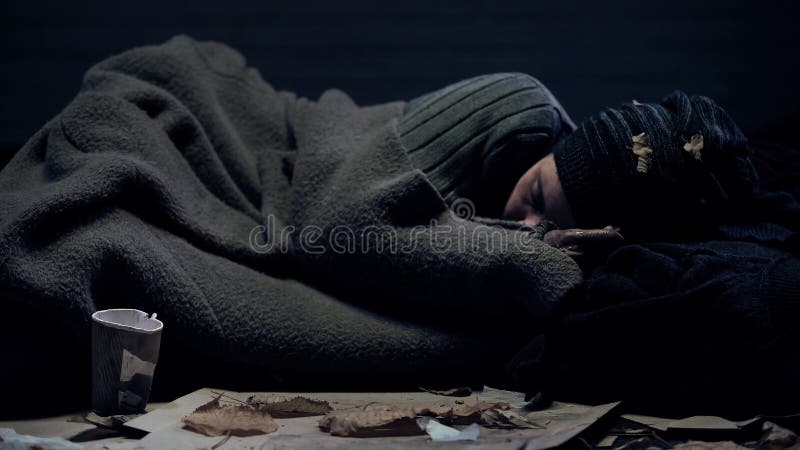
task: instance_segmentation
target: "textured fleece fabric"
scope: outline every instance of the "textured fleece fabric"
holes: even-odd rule
[[[492,225],[455,216],[423,173],[410,163],[396,131],[404,102],[359,107],[343,91],[327,90],[317,102],[274,89],[231,48],[179,36],[160,46],[137,48],[105,60],[88,71],[78,96],[26,144],[0,173],[0,291],[3,307],[20,318],[38,318],[34,324],[17,321],[4,329],[7,339],[41,344],[35,363],[23,364],[4,388],[34,384],[66,360],[81,382],[87,383],[91,313],[99,309],[122,307],[156,312],[165,325],[155,388],[184,391],[198,384],[241,384],[248,380],[258,389],[274,383],[313,383],[313,387],[415,385],[440,379],[476,379],[501,367],[524,337],[537,333],[562,295],[582,279],[578,266],[561,252],[531,238],[530,229]],[[21,346],[7,345],[2,360],[19,356]],[[511,244],[489,248],[498,238]]]

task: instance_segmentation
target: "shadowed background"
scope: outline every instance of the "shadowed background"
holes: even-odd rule
[[[83,72],[94,63],[133,46],[159,43],[181,32],[197,38],[222,41],[241,51],[273,86],[314,98],[329,86],[346,90],[360,105],[412,97],[475,74],[503,71],[518,71],[532,74],[549,85],[576,121],[602,108],[634,99],[652,102],[675,88],[710,96],[726,107],[749,136],[797,145],[795,133],[800,95],[795,81],[800,28],[796,24],[800,8],[789,1],[764,1],[620,0],[615,2],[514,0],[506,2],[469,0],[444,2],[426,1],[387,2],[360,0],[328,1],[165,1],[109,2],[97,0],[74,2],[49,0],[4,2],[2,9],[2,70],[0,74],[0,166],[48,119],[59,112],[79,88]]]

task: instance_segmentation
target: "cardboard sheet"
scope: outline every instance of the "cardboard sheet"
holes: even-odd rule
[[[546,410],[530,412],[519,409],[518,413],[544,428],[504,430],[481,428],[479,441],[464,444],[467,448],[493,449],[518,449],[524,446],[529,450],[547,449],[563,444],[613,409],[619,403],[591,406],[556,402]],[[288,419],[276,419],[280,428],[273,434],[242,438],[230,437],[220,448],[224,449],[255,448],[263,449],[292,448],[328,449],[333,448],[411,448],[421,444],[436,448],[448,444],[430,441],[427,435],[396,437],[366,438],[346,438],[332,436],[320,430],[317,425],[319,417],[301,417]],[[221,392],[216,389],[202,389],[179,398],[154,411],[127,422],[127,426],[150,433],[141,440],[109,445],[108,441],[103,445],[110,450],[190,448],[211,447],[221,441],[221,437],[208,437],[183,429],[180,419]],[[353,407],[372,402],[379,402],[397,405],[434,405],[457,406],[459,402],[470,403],[478,401],[507,401],[514,409],[524,405],[524,397],[522,393],[486,388],[469,397],[447,397],[425,392],[367,393],[242,393],[225,391],[226,395],[243,401],[250,395],[280,395],[288,397],[299,395],[327,401],[336,409]]]

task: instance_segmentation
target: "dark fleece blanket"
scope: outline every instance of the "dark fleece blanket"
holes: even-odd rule
[[[202,43],[180,36],[163,45],[139,48],[111,58],[89,69],[78,96],[27,143],[0,173],[0,295],[6,317],[17,317],[4,331],[3,361],[16,361],[17,371],[5,371],[3,389],[35,385],[51,378],[54,371],[87,385],[90,313],[101,308],[128,307],[156,313],[166,323],[154,388],[186,390],[194,385],[239,382],[270,389],[270,383],[311,381],[316,387],[413,385],[440,380],[477,379],[493,372],[546,321],[559,298],[581,280],[580,269],[559,251],[534,239],[530,229],[453,214],[423,174],[411,165],[397,137],[396,120],[404,104],[399,102],[360,108],[343,91],[326,91],[317,102],[274,89],[236,52],[218,43]],[[70,388],[76,397],[85,399],[85,390]]]

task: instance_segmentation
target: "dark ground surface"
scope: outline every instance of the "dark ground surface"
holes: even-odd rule
[[[550,86],[576,120],[605,107],[631,100],[654,101],[675,88],[711,96],[728,109],[749,135],[799,146],[794,127],[798,122],[797,53],[800,36],[797,2],[785,1],[675,0],[595,2],[585,1],[409,1],[383,2],[362,0],[326,1],[165,1],[109,2],[94,0],[79,2],[14,0],[2,3],[0,25],[2,67],[0,81],[0,165],[49,118],[58,113],[79,88],[82,74],[89,66],[110,55],[138,45],[159,43],[178,33],[226,42],[243,52],[273,86],[316,98],[327,87],[339,87],[352,95],[358,103],[372,103],[412,97],[468,76],[495,71],[519,71],[533,74]]]

